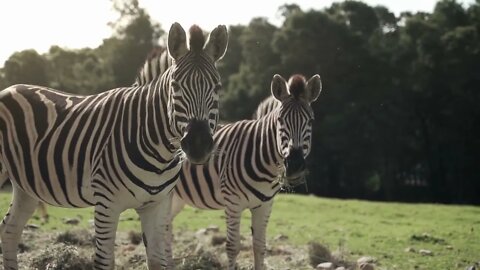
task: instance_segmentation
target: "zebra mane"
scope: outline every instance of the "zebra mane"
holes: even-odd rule
[[[297,100],[304,97],[305,96],[306,86],[306,80],[304,76],[302,75],[296,74],[291,76],[288,82],[289,89],[290,95],[292,95]]]
[[[148,55],[146,61],[150,62],[153,59],[161,56],[162,54],[166,49],[165,47],[159,46],[154,46]]]
[[[202,50],[204,46],[205,42],[205,38],[202,29],[197,25],[192,25],[189,30],[190,38],[189,42],[190,50],[191,51],[198,52]]]

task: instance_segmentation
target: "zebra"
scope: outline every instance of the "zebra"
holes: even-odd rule
[[[279,106],[282,104],[277,99],[270,95],[262,101],[261,102],[252,116],[252,119],[258,119],[266,115],[274,110]]]
[[[266,247],[266,229],[273,203],[274,196],[283,188],[290,188],[305,182],[306,170],[305,159],[310,152],[312,136],[312,126],[314,115],[311,105],[318,97],[322,88],[320,76],[315,74],[307,81],[303,75],[296,74],[290,77],[288,82],[278,74],[272,78],[271,87],[272,101],[275,100],[268,113],[264,110],[265,115],[255,120],[245,120],[224,125],[214,134],[217,155],[206,164],[200,165],[183,162],[180,180],[176,185],[172,205],[171,222],[186,204],[200,209],[224,209],[227,219],[227,240],[226,247],[228,258],[228,269],[235,269],[236,260],[240,247],[240,218],[243,210],[248,209],[252,212],[251,228],[253,236],[254,270],[264,269],[264,259]],[[174,237],[170,233],[169,242]]]
[[[73,95],[45,87],[30,85],[14,85],[0,92],[0,185],[9,178],[12,183],[13,195],[10,207],[0,226],[3,260],[5,269],[17,269],[17,247],[24,226],[40,201],[59,207],[94,207],[95,242],[94,269],[114,269],[114,245],[119,216],[125,209],[134,208],[140,218],[149,269],[171,269],[173,265],[168,239],[169,219],[173,189],[179,177],[182,161],[187,160],[197,165],[208,161],[213,149],[213,135],[218,119],[218,92],[221,88],[220,76],[214,64],[225,55],[228,43],[228,33],[225,25],[220,25],[211,31],[206,41],[200,26],[194,25],[190,28],[188,42],[186,33],[179,23],[173,23],[169,31],[167,45],[168,54],[173,59],[172,64],[161,76],[152,79],[148,84],[131,87],[116,88],[99,94],[87,96]]]
[[[138,72],[132,85],[134,87],[136,87],[148,84],[156,78],[160,77],[172,64],[172,58],[168,56],[168,52],[166,48],[161,46],[155,46],[150,52],[147,56],[145,61]],[[48,223],[49,215],[47,210],[47,206],[41,200],[37,209],[43,223]]]

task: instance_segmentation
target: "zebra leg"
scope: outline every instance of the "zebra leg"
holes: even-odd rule
[[[225,211],[227,219],[227,237],[226,248],[228,259],[228,270],[236,270],[236,258],[240,250],[240,229],[241,211],[234,210],[227,207]]]
[[[173,269],[174,265],[172,256],[171,243],[169,243],[169,236],[171,233],[170,221],[171,195],[167,195],[166,198],[155,204],[150,204],[137,209],[136,210],[140,218],[142,227],[144,244],[146,248],[148,269],[150,270]]]
[[[273,200],[270,201],[263,204],[256,208],[251,209],[252,217],[251,216],[252,226],[253,241],[254,263],[254,270],[262,270],[266,268],[264,264],[264,259],[266,251],[266,230],[272,207],[273,203]]]
[[[34,212],[38,204],[38,201],[13,184],[13,195],[12,202],[9,209],[0,226],[1,244],[3,256],[3,263],[4,269],[18,269],[17,258],[17,249],[21,235],[25,225]]]
[[[95,231],[95,248],[94,265],[95,269],[104,270],[110,270],[115,268],[114,257],[115,240],[119,217],[122,211],[106,206],[102,203],[98,203],[95,207],[94,219]]]
[[[169,217],[169,228],[167,234],[167,245],[168,247],[172,247],[174,239],[173,230],[173,220],[184,207],[185,206],[185,202],[175,193],[173,195],[171,206],[171,211]],[[166,250],[167,254],[166,253],[167,258],[172,258],[172,262],[173,264],[173,259],[172,248]]]
[[[8,179],[8,175],[6,171],[4,171],[2,167],[4,165],[1,162],[1,157],[0,160],[0,189],[1,189],[3,185],[6,181]]]

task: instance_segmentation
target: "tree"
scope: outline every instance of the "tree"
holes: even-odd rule
[[[243,102],[242,106],[231,106],[239,100],[245,101],[250,100],[260,100],[270,94],[270,83],[273,76],[277,72],[277,66],[280,59],[278,54],[271,50],[271,43],[274,33],[278,29],[263,18],[254,18],[242,32],[239,38],[240,43],[242,47],[241,52],[242,59],[238,68],[238,72],[229,77],[230,81],[223,97],[222,104],[223,104],[221,112],[223,118],[229,120],[236,120],[244,118],[250,118],[256,106],[256,103],[250,102]]]
[[[40,55],[34,50],[25,50],[23,51],[14,53],[5,63],[3,70],[4,74],[4,79],[8,85],[16,84],[20,83],[27,84],[31,84],[44,86],[48,86],[48,79],[47,75],[46,62],[45,58]]]
[[[230,26],[228,31],[229,35],[228,48],[222,60],[217,63],[217,67],[222,79],[222,83],[224,91],[229,88],[230,76],[239,72],[239,68],[242,61],[242,52],[243,48],[240,39],[246,27],[241,25],[237,25],[235,26]],[[222,96],[226,93],[221,93]]]
[[[110,23],[114,31],[114,35],[110,38],[105,40],[99,49],[100,57],[104,59],[109,63],[114,79],[114,85],[118,87],[131,85],[134,81],[135,75],[139,70],[146,57],[156,43],[163,32],[159,24],[153,22],[148,14],[144,9],[139,7],[137,0],[127,0],[123,1],[113,1],[115,10],[121,15],[116,22]]]
[[[52,88],[60,89],[68,92],[80,94],[91,94],[101,92],[110,89],[114,87],[113,78],[104,60],[99,58],[95,50],[91,49],[71,50],[63,49],[57,46],[52,46],[49,51],[45,56],[49,63],[49,76]]]

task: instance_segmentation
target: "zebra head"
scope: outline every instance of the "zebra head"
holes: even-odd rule
[[[278,107],[278,115],[276,127],[276,136],[278,151],[284,159],[285,173],[284,185],[289,186],[295,186],[304,182],[307,171],[305,159],[310,152],[312,136],[312,125],[314,118],[314,114],[310,104],[318,98],[322,87],[320,76],[316,74],[307,81],[303,75],[295,75],[291,76],[288,82],[278,74],[273,77],[271,85],[272,96],[282,104]]]
[[[169,54],[173,59],[169,74],[170,78],[169,85],[168,115],[172,129],[181,138],[180,145],[187,158],[194,164],[205,163],[209,158],[214,147],[213,136],[217,124],[219,111],[218,109],[219,93],[221,86],[220,76],[216,68],[215,63],[222,58],[226,51],[228,42],[228,34],[225,25],[220,25],[212,31],[206,42],[202,30],[194,24],[189,31],[189,46],[187,46],[186,34],[180,24],[174,23],[169,31],[167,49]]]

